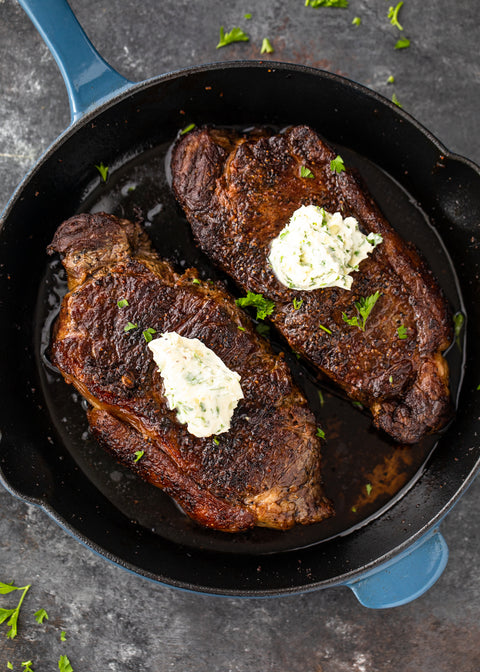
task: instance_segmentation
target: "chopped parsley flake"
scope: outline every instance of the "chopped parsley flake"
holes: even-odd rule
[[[216,47],[217,49],[228,45],[235,42],[245,41],[249,41],[249,37],[241,28],[235,27],[229,32],[225,33],[223,25],[220,29],[220,37],[219,42]]]
[[[60,636],[60,641],[65,642],[66,640],[66,631],[61,631]]]
[[[368,482],[365,486],[367,493],[368,496],[370,496],[372,489],[372,485],[369,483]]]
[[[275,303],[269,299],[265,299],[262,294],[258,294],[248,291],[247,296],[242,298],[236,299],[235,303],[241,307],[245,307],[250,306],[256,308],[256,320],[263,320],[275,310]]]
[[[401,49],[408,48],[410,45],[410,40],[407,38],[400,38],[395,45],[395,49]]]
[[[397,329],[398,338],[403,340],[407,338],[407,331],[406,327],[402,324]]]
[[[245,328],[243,326],[237,325],[237,329],[241,331],[245,332]]]
[[[392,102],[399,107],[402,108],[402,106],[397,97],[395,93],[393,93],[392,98]]]
[[[99,172],[103,181],[106,183],[109,169],[109,167],[104,165],[102,161],[99,165],[95,165],[95,167]]]
[[[311,170],[307,168],[308,167],[302,165],[300,168],[300,177],[304,178],[308,178],[313,179],[314,177],[314,175]]]
[[[404,3],[405,2],[401,1],[395,7],[391,6],[388,12],[388,18],[390,19],[390,23],[401,31],[403,31],[403,27],[401,25],[398,20],[398,14],[400,10]]]
[[[269,53],[273,53],[274,49],[268,38],[264,38],[262,44],[261,50],[260,54]]]
[[[215,437],[214,436],[213,441],[216,445],[219,445],[219,441],[217,437]]]
[[[129,321],[127,324],[124,328],[124,332],[129,332],[129,331],[137,328],[139,324],[133,323]]]
[[[270,331],[270,327],[269,325],[262,322],[261,322],[256,325],[256,330],[258,334],[264,337],[268,337]]]
[[[196,126],[196,124],[195,123],[191,123],[185,127],[180,131],[180,135],[184,135],[188,133],[193,130]]]
[[[457,312],[453,317],[454,335],[457,346],[462,351],[461,334],[462,330],[464,326],[465,319],[463,314],[461,312]]]
[[[67,656],[65,655],[61,655],[59,660],[58,663],[59,672],[73,672],[73,669]]]
[[[305,0],[305,6],[307,7],[309,6],[313,8],[326,7],[347,8],[349,4],[348,0]]]
[[[319,402],[320,400],[320,406],[323,407],[325,402],[323,394],[321,390],[318,390]]]
[[[355,513],[357,512],[357,509],[354,505],[351,509],[351,511]]]
[[[41,608],[41,609],[36,612],[35,612],[34,616],[36,621],[40,624],[42,624],[44,620],[49,618],[47,613],[45,609]]]
[[[319,324],[318,327],[330,335],[332,334],[332,331],[323,325],[321,324]]]
[[[135,456],[134,463],[138,462],[143,456],[145,451],[141,450],[135,452]]]
[[[331,161],[330,164],[331,171],[338,174],[345,170],[345,167],[344,162],[341,156],[337,154],[336,158]]]
[[[361,18],[357,16],[358,17],[354,17],[354,19],[352,21],[352,25],[359,26],[361,23]]]
[[[303,303],[303,299],[297,299],[296,296],[293,300],[293,306],[295,310],[297,310],[301,307]]]
[[[33,663],[30,659],[29,661],[22,662],[21,664],[24,669],[24,671],[22,672],[34,672],[32,667]]]
[[[322,439],[325,439],[325,433],[322,429],[318,427],[316,431],[316,436]]]
[[[365,331],[365,324],[374,306],[381,295],[381,293],[377,291],[373,295],[366,297],[360,297],[359,300],[354,302],[355,307],[359,315],[349,318],[344,312],[342,315],[344,321],[351,326],[357,326],[360,330]],[[359,317],[362,317],[362,323],[359,322]]]
[[[394,76],[392,75],[390,75],[387,80],[387,84],[393,84],[395,80]]]
[[[201,281],[199,279],[195,278],[193,279],[192,280],[192,284],[199,285],[201,284]]]
[[[148,343],[149,342],[152,340],[153,336],[156,332],[156,331],[154,328],[150,327],[148,328],[142,332],[146,342]]]
[[[245,15],[244,13],[244,18],[248,20],[252,18],[252,14],[250,13],[246,13]]]
[[[389,377],[389,383],[392,384],[393,384],[393,377],[391,374]]]
[[[127,299],[123,298],[118,301],[117,300],[117,305],[119,308],[123,308],[128,306],[129,304]]]

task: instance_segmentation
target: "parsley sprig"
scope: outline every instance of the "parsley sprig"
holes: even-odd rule
[[[382,294],[378,291],[374,294],[367,297],[359,297],[359,300],[354,302],[358,315],[350,318],[344,312],[342,315],[344,321],[351,326],[357,326],[360,330],[365,331],[366,322],[377,301]]]
[[[274,48],[273,46],[268,38],[264,38],[262,42],[261,50],[260,52],[261,54],[268,53],[272,53],[274,52]]]
[[[393,93],[392,96],[392,102],[399,107],[402,108],[402,105],[399,101],[395,93]]]
[[[220,29],[220,37],[219,42],[216,47],[217,49],[228,45],[235,42],[249,41],[249,37],[242,29],[238,27],[234,27],[229,31],[225,33],[223,25]]]
[[[179,132],[179,133],[181,136],[186,134],[195,129],[196,125],[195,123],[190,123]]]
[[[300,167],[300,177],[313,179],[314,175],[310,169],[303,165],[301,166]]]
[[[49,618],[48,614],[44,608],[40,608],[34,615],[35,619],[39,624],[42,624],[45,619],[49,620]]]
[[[337,155],[330,163],[330,168],[333,173],[335,173],[340,174],[341,172],[345,171],[345,167],[344,162],[341,156]]]
[[[147,343],[153,340],[153,336],[156,332],[155,328],[149,327],[142,332],[142,333]]]
[[[398,19],[398,14],[400,10],[404,3],[405,2],[401,1],[394,7],[390,6],[388,13],[388,18],[390,19],[390,23],[399,30],[403,32],[403,28]]]
[[[108,181],[107,180],[109,168],[108,166],[104,166],[103,162],[100,162],[100,164],[95,166],[100,174],[101,177],[103,181],[104,182]]]
[[[462,350],[462,343],[461,336],[465,321],[464,315],[459,311],[453,316],[454,336],[456,344],[460,351]]]
[[[325,7],[348,8],[349,4],[348,0],[305,0],[305,6],[307,7],[309,6],[313,8]]]
[[[59,672],[73,672],[73,669],[69,660],[67,656],[65,655],[61,655],[59,660],[58,662]]]
[[[402,38],[398,40],[395,45],[395,49],[401,49],[408,48],[410,45],[410,40],[407,38]]]
[[[256,320],[263,320],[275,310],[275,303],[268,299],[264,298],[262,294],[256,294],[248,290],[246,297],[236,299],[235,303],[241,307],[248,307],[248,306],[256,308]]]
[[[10,628],[7,633],[8,638],[12,639],[17,635],[18,621],[21,606],[26,594],[31,586],[31,584],[21,587],[13,586],[15,585],[0,582],[0,594],[8,594],[14,591],[22,591],[19,601],[16,608],[10,609],[0,608],[0,624],[7,621],[7,624]]]
[[[267,338],[270,332],[270,326],[267,324],[263,322],[259,322],[256,326],[256,330],[259,335],[264,337]]]
[[[303,299],[297,299],[295,296],[293,299],[293,306],[295,310],[299,310],[303,303]]]

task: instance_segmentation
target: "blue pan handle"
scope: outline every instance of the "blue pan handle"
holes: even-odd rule
[[[18,0],[46,43],[59,67],[65,82],[69,99],[72,123],[100,102],[131,86],[132,82],[122,76],[107,64],[90,42],[76,18],[66,0]]]
[[[379,567],[363,575],[358,579],[344,584],[350,587],[362,605],[374,609],[388,608],[402,605],[414,600],[428,590],[437,580],[445,568],[448,558],[448,547],[443,537],[437,528],[427,533],[405,551]]]

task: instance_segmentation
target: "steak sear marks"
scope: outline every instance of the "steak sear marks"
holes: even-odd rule
[[[68,382],[73,384],[91,405],[87,416],[94,435],[120,462],[173,497],[189,516],[204,526],[233,533],[256,525],[286,529],[297,523],[307,524],[320,521],[333,514],[333,507],[323,493],[320,471],[320,446],[314,418],[282,358],[274,354],[220,283],[199,281],[193,268],[179,276],[154,250],[140,225],[102,213],[77,215],[59,226],[48,252],[59,252],[68,275],[69,291],[64,297],[51,344],[51,358]],[[142,331],[152,327],[159,334],[174,330],[184,337],[197,338],[216,353],[229,368],[240,373],[244,397],[235,410],[229,431],[214,437],[196,438],[179,422],[164,397],[161,377]],[[124,331],[129,322],[135,327]]]
[[[445,425],[452,413],[448,384],[448,366],[441,353],[451,344],[452,322],[448,307],[436,280],[414,247],[401,239],[385,219],[357,176],[348,169],[338,174],[331,170],[330,163],[337,154],[309,127],[297,125],[277,135],[260,130],[245,134],[210,128],[199,128],[182,137],[175,146],[172,157],[173,190],[191,225],[195,238],[205,253],[243,288],[275,301],[276,308],[270,318],[294,350],[337,384],[352,399],[370,408],[375,425],[401,443],[414,443]],[[270,244],[300,206],[309,204],[356,218],[363,233],[380,233],[384,240],[353,274],[351,291],[335,287],[306,291],[290,290],[278,281],[268,262]],[[365,331],[346,323],[342,315],[356,316],[355,301],[379,291],[381,295],[367,321]],[[314,177],[301,177],[301,166],[310,170]],[[398,328],[407,336],[400,339]]]

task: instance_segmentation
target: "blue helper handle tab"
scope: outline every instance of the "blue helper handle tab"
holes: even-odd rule
[[[76,18],[66,0],[18,0],[46,43],[57,63],[64,79],[69,98],[72,123],[78,119],[87,111],[101,101],[110,97],[115,93],[130,87],[132,83],[109,66],[92,45]]]
[[[433,529],[422,537],[405,551],[371,571],[363,575],[358,579],[346,583],[352,590],[361,604],[367,607],[377,609],[399,606],[414,600],[427,591],[437,580],[445,568],[448,558],[448,548],[445,540],[438,529]]]

